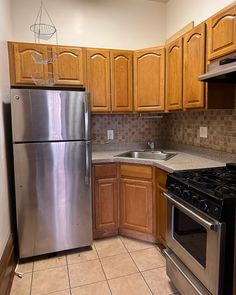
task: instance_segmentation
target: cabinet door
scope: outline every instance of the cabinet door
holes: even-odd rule
[[[165,73],[165,48],[160,48],[158,49],[153,49],[137,51],[134,54],[134,105],[135,111],[159,111],[164,110],[164,95],[165,91],[164,87]]]
[[[133,56],[132,52],[128,51],[110,51],[111,65],[111,85],[112,107],[112,111],[125,112],[132,111],[133,107],[133,94],[132,87],[133,83],[132,78],[132,66]]]
[[[109,50],[95,49],[87,49],[87,88],[90,93],[91,97],[91,110],[95,112],[107,112],[111,110],[110,93],[110,69]]]
[[[230,53],[236,51],[236,5],[219,13],[210,18],[207,23],[208,43],[208,59],[211,60]]]
[[[159,186],[158,185],[157,194],[157,238],[159,242],[166,246],[166,234],[167,216],[167,201],[164,195],[165,189]]]
[[[48,75],[48,68],[47,64],[39,64],[34,61],[32,55],[34,55],[40,59],[47,60],[48,53],[48,49],[46,45],[39,45],[23,43],[13,43],[9,50],[13,50],[12,55],[10,51],[10,59],[13,58],[13,62],[11,61],[12,66],[10,67],[11,71],[11,84],[34,84],[32,77],[33,74],[37,74],[37,78],[47,79]]]
[[[182,93],[183,85],[183,48],[182,41],[183,43],[182,37],[169,44],[166,48],[166,94],[167,110],[181,110],[183,106],[183,91]]]
[[[153,200],[152,196],[153,192],[152,187],[152,182],[148,181],[141,180],[127,179],[121,179],[120,182],[120,227],[123,229],[127,229],[139,232],[144,233],[152,234],[153,230]]]
[[[112,233],[117,234],[118,232],[118,183],[117,179],[99,179],[95,181],[94,196],[94,209],[95,213],[94,220],[94,232],[95,238],[111,235]]]
[[[205,84],[198,80],[198,76],[204,73],[205,69],[205,24],[203,23],[192,30],[184,36],[184,63],[183,96],[184,108],[203,108],[205,100]]]
[[[56,85],[71,85],[76,86],[83,85],[84,83],[83,59],[83,53],[82,48],[77,48],[63,47],[59,46],[57,47],[53,47],[53,52],[56,56],[54,63],[52,64],[53,68],[53,73],[56,75],[57,79]]]

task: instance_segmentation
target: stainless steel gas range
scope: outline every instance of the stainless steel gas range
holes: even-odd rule
[[[197,294],[210,295],[232,295],[233,279],[234,231],[235,202],[236,198],[236,164],[229,164],[225,167],[174,172],[168,176],[167,185],[167,192],[165,195],[167,199],[167,248],[166,252],[167,262],[167,273],[182,295],[193,295]]]

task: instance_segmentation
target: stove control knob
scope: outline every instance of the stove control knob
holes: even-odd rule
[[[188,201],[189,199],[190,201],[191,195],[191,194],[189,190],[184,190],[183,193],[183,198]]]
[[[182,195],[181,194],[181,188],[180,187],[176,187],[175,190],[175,194],[178,196]]]
[[[208,207],[207,201],[205,199],[201,200],[200,199],[200,203],[199,201],[201,209],[204,209],[202,210],[207,211]]]
[[[199,203],[199,197],[195,195],[193,196],[192,196],[191,200],[192,204],[196,205],[197,204]]]
[[[174,192],[176,187],[175,184],[170,184],[169,189],[171,192]]]

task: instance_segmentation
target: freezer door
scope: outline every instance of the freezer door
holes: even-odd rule
[[[17,224],[20,258],[29,257],[46,253],[50,253],[68,249],[91,245],[92,241],[92,224],[91,201],[91,142],[56,142],[52,143],[44,143],[14,144],[15,183],[16,193]]]
[[[13,142],[28,142],[68,140],[90,140],[90,117],[89,94],[88,92],[53,90],[27,89],[11,89],[11,96]]]

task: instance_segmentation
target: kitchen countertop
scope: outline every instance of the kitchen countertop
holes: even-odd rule
[[[124,157],[114,157],[117,155],[128,151],[127,149],[125,150],[103,151],[93,151],[92,156],[92,164],[100,163],[121,162],[140,164],[146,164],[155,166],[168,172],[172,172],[178,170],[196,169],[203,168],[219,167],[226,166],[224,162],[217,161],[205,158],[201,156],[198,156],[186,153],[179,152],[173,157],[166,161],[147,159],[136,159]]]

